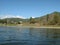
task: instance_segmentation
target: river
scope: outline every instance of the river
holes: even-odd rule
[[[60,45],[60,29],[56,29],[50,28],[52,29],[48,28],[30,28],[16,27],[8,27],[0,26],[0,45]]]

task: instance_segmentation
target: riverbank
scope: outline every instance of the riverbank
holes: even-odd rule
[[[33,27],[36,28],[49,28],[60,29],[60,27],[50,27],[42,26],[40,27]]]
[[[0,26],[4,26],[11,27],[16,27],[27,28],[49,28],[60,29],[60,26],[52,26],[54,25],[50,26],[52,25],[47,26],[43,26],[31,25],[27,25],[17,24],[19,25],[13,24],[6,24],[8,25],[4,24],[0,24]]]
[[[49,28],[60,29],[60,26],[35,26],[27,25],[29,26],[23,25],[17,25],[17,27],[29,28]]]

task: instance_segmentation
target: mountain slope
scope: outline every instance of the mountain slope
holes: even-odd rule
[[[35,18],[35,20],[39,20],[37,21],[43,24],[52,23],[53,23],[54,21],[55,24],[55,21],[58,23],[60,23],[60,12],[53,12],[53,13],[45,15],[45,16]],[[57,21],[58,21],[59,22],[57,22]],[[52,22],[52,21],[53,21],[53,22]]]
[[[16,18],[10,18],[0,19],[1,24],[3,22],[4,23],[5,21],[5,24],[8,20],[9,23],[13,21],[13,22],[17,22],[22,21],[23,23],[27,23],[31,22],[32,19],[34,23],[35,20],[35,22],[40,24],[41,25],[60,25],[60,12],[56,12],[56,11],[50,14],[45,15],[41,17],[32,18],[30,21],[30,18],[28,19]]]

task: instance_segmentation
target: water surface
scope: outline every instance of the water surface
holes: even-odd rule
[[[52,29],[42,28],[28,28],[14,27],[4,27],[0,26],[0,45],[60,45],[60,29],[54,29],[50,28]]]

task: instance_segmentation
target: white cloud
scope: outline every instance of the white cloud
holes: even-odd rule
[[[31,17],[34,18],[36,17]]]
[[[6,15],[2,16],[1,14],[0,18],[2,19],[7,18],[21,18],[25,19],[25,17],[17,15],[16,16],[14,15]]]

